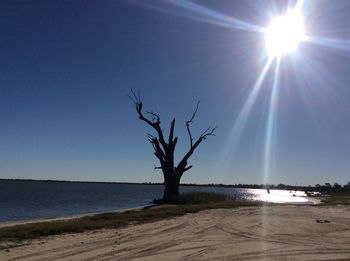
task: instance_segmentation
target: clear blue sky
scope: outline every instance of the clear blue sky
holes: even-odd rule
[[[278,105],[273,136],[273,170],[263,179],[264,148],[270,96],[273,80],[274,62],[269,70],[239,139],[233,128],[237,118],[267,60],[263,34],[240,28],[234,18],[265,28],[274,15],[284,12],[294,1],[199,1],[193,10],[190,2],[178,1],[178,5],[164,1],[104,1],[2,0],[0,4],[0,178],[15,178],[108,181],[162,181],[161,172],[152,169],[157,162],[145,133],[153,131],[138,119],[132,105],[126,96],[131,88],[140,90],[145,107],[160,113],[164,130],[168,128],[172,116],[177,118],[176,132],[179,137],[177,160],[189,146],[185,125],[198,99],[202,101],[198,116],[193,126],[194,135],[198,135],[209,125],[219,125],[216,137],[210,137],[202,143],[190,161],[195,166],[183,177],[183,182],[206,183],[268,183],[311,184],[329,182],[347,183],[350,179],[350,2],[346,0],[305,0],[303,7],[306,29],[319,43],[302,43],[295,54],[282,59],[280,67]],[[239,140],[235,149],[231,148],[233,139]]]

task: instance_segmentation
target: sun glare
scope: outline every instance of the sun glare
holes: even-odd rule
[[[275,57],[279,57],[284,54],[289,53],[295,50],[300,42],[304,39],[304,23],[303,18],[301,13],[295,10],[289,10],[284,16],[280,16],[275,18],[265,32],[266,46],[267,51],[270,56]]]

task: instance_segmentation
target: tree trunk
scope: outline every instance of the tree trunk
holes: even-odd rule
[[[170,203],[172,198],[178,196],[179,194],[179,187],[181,176],[173,172],[169,172],[171,173],[164,173],[164,185],[165,187],[163,197],[163,202],[167,202]]]

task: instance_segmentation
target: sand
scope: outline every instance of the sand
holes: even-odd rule
[[[264,207],[245,207],[234,209],[225,209],[209,210],[198,213],[142,225],[134,225],[121,229],[102,230],[83,233],[49,237],[44,239],[31,241],[24,245],[0,251],[0,260],[350,260],[350,207],[342,206],[268,206]]]

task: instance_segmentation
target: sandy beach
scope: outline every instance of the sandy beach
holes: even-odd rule
[[[121,229],[98,230],[79,234],[70,234],[58,236],[53,236],[28,242],[24,245],[0,251],[0,260],[350,260],[350,206],[289,206],[281,205],[279,206],[253,207],[245,207],[233,209],[224,209],[208,210],[175,218],[141,225],[134,225]]]

